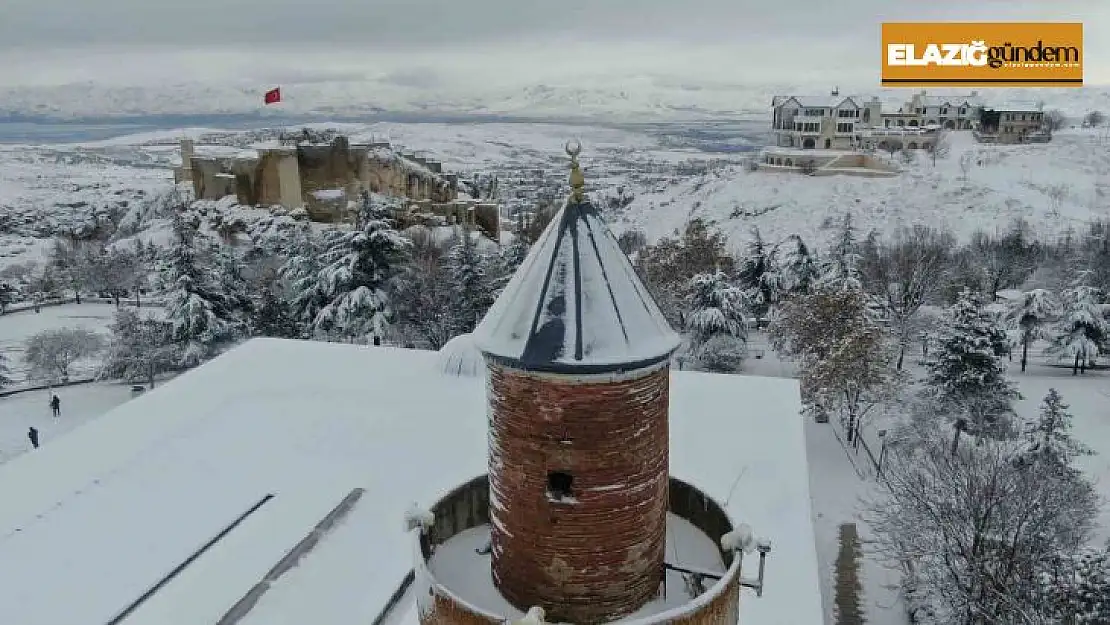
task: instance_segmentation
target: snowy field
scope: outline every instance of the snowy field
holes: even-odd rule
[[[27,436],[28,428],[35,427],[39,432],[40,444],[44,449],[71,431],[97,418],[131,399],[133,395],[129,385],[111,382],[99,382],[58,388],[53,391],[60,398],[61,417],[53,418],[48,403],[51,397],[51,390],[41,390],[22,392],[6,397],[0,397],[0,465],[33,449]]]
[[[745,170],[741,155],[702,151],[697,138],[712,130],[719,144],[750,150],[766,141],[767,123],[755,119],[729,127],[678,123],[633,127],[513,123],[457,124],[438,123],[312,124],[316,128],[337,128],[356,140],[383,139],[442,161],[449,172],[496,171],[507,198],[531,191],[536,171],[561,180],[565,173],[564,143],[577,138],[584,144],[582,163],[591,189],[607,194],[621,186],[636,198],[610,220],[615,230],[642,228],[651,240],[670,234],[696,216],[715,223],[741,245],[757,225],[771,242],[796,232],[807,241],[825,242],[829,223],[838,215],[851,210],[860,228],[888,232],[900,226],[922,223],[946,227],[965,238],[975,230],[997,231],[1021,216],[1041,234],[1055,233],[1110,214],[1110,145],[1105,130],[1070,129],[1058,132],[1051,143],[1009,146],[979,146],[968,132],[951,133],[951,152],[934,166],[924,152],[897,178],[813,177]],[[0,145],[0,223],[6,218],[16,227],[0,237],[0,265],[39,259],[51,225],[89,222],[89,213],[125,214],[152,193],[172,187],[171,165],[178,160],[177,143],[183,135],[199,139],[198,152],[226,150],[238,133],[195,128],[126,136],[94,143],[41,146]],[[970,165],[965,179],[960,164],[966,154]]]
[[[29,367],[23,360],[25,342],[32,336],[45,330],[65,328],[82,328],[98,333],[107,341],[110,335],[109,327],[113,321],[117,309],[114,304],[98,303],[84,303],[42,307],[38,313],[30,309],[0,315],[0,352],[6,356],[13,380],[18,386],[29,380]],[[70,371],[71,380],[95,374],[100,361],[95,358],[75,362]],[[160,314],[161,308],[144,307],[139,311],[149,314]]]
[[[951,151],[947,157],[939,158],[935,167],[924,152],[896,178],[874,179],[843,176],[815,177],[759,171],[751,172],[739,167],[663,186],[648,193],[641,193],[621,218],[624,228],[640,228],[652,239],[671,234],[695,216],[717,224],[737,245],[747,240],[752,226],[758,226],[767,240],[774,241],[798,233],[807,242],[826,243],[830,223],[845,212],[851,212],[862,232],[874,229],[884,234],[913,223],[948,228],[964,239],[979,228],[989,232],[1008,226],[1015,218],[1024,218],[1040,234],[1058,233],[1069,227],[1082,228],[1091,218],[1110,218],[1110,143],[1096,131],[1060,131],[1049,144],[983,146],[975,142],[970,132],[951,132]],[[965,181],[959,164],[967,153],[971,165]]]

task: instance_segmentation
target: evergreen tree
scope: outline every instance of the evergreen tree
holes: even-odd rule
[[[196,224],[191,222],[188,216],[181,214],[174,219],[174,244],[169,253],[169,267],[167,281],[171,286],[166,299],[166,319],[171,325],[171,336],[177,347],[177,365],[185,367],[194,366],[213,356],[220,346],[233,337],[235,328],[224,315],[226,311],[222,308],[219,296],[212,287],[208,275],[198,262],[195,246]]]
[[[751,239],[743,257],[737,274],[739,286],[744,289],[753,308],[752,312],[758,318],[763,318],[777,300],[781,284],[781,276],[778,271],[775,248],[765,243],[758,228],[753,226]]]
[[[782,289],[791,295],[808,293],[819,275],[817,261],[799,235],[790,235],[785,243],[786,245],[780,256],[780,267],[779,272],[782,277]]]
[[[1110,622],[1110,546],[1102,549],[1084,548],[1075,553],[1059,554],[1042,564],[1038,578],[1040,594],[1038,598],[1043,614],[1053,622],[1068,625],[1104,625]]]
[[[982,300],[965,289],[957,301],[946,313],[939,332],[935,335],[927,364],[926,393],[940,402],[942,409],[953,415],[957,431],[966,431],[978,435],[1003,433],[1005,420],[1012,412],[1011,402],[1018,394],[1005,375],[1005,366],[999,358],[1008,348],[1006,335],[984,308]]]
[[[1045,459],[1068,467],[1076,456],[1093,454],[1088,447],[1071,437],[1072,416],[1068,411],[1069,405],[1065,403],[1056,389],[1052,388],[1044,398],[1039,416],[1033,421],[1027,424],[1023,434],[1028,445],[1029,457]]]
[[[498,267],[494,298],[502,291],[530,252],[531,246],[526,235],[526,227],[523,217],[523,213],[519,213],[517,224],[513,231],[513,238],[510,244],[501,249],[498,259]]]
[[[13,380],[10,376],[10,370],[7,363],[8,363],[7,358],[4,354],[0,353],[0,389],[1,389],[12,384]]]
[[[315,330],[315,320],[322,309],[328,304],[328,300],[321,287],[319,279],[322,266],[320,261],[322,250],[309,225],[305,224],[296,234],[287,260],[279,270],[279,275],[289,286],[290,294],[288,298],[289,311],[293,321],[298,326],[298,336],[302,338],[314,338]]]
[[[250,295],[251,289],[244,275],[242,262],[232,251],[214,250],[216,280],[213,285],[214,297],[218,306],[218,314],[229,322],[230,332],[239,337],[249,334],[249,324],[254,314],[254,304]]]
[[[1035,340],[1048,337],[1047,329],[1049,325],[1060,313],[1060,304],[1052,293],[1044,289],[1035,289],[1024,293],[1022,297],[1009,312],[1008,319],[1016,329],[1017,337],[1016,342],[1022,346],[1021,363],[1021,371],[1026,372],[1028,348]]]
[[[745,315],[745,296],[742,290],[731,284],[723,272],[713,272],[695,275],[690,282],[690,308],[686,318],[686,328],[694,344],[698,345],[717,335],[726,335],[744,341],[747,337],[747,325]]]
[[[818,282],[822,287],[845,290],[862,290],[862,281],[860,269],[861,257],[857,250],[855,229],[851,213],[845,213],[840,225],[838,233],[828,256],[822,264]]]
[[[1110,339],[1110,326],[1101,309],[1099,290],[1088,286],[1078,286],[1068,290],[1064,294],[1063,314],[1054,331],[1053,350],[1062,357],[1073,357],[1073,375],[1086,372],[1086,368],[1100,352],[1100,348]]]
[[[153,388],[155,376],[172,369],[177,359],[176,347],[173,343],[172,329],[168,323],[150,316],[142,316],[131,310],[120,307],[110,328],[112,335],[109,350],[99,377],[131,381],[144,380]]]
[[[261,288],[258,302],[254,309],[251,325],[253,336],[277,338],[298,338],[301,334],[300,329],[293,316],[290,304],[278,291],[280,284],[275,280],[267,280]]]
[[[313,322],[314,332],[333,341],[348,342],[370,342],[378,345],[384,337],[391,321],[390,293],[411,243],[394,229],[383,208],[377,206],[367,197],[359,212],[357,228],[351,231],[331,230],[325,237],[322,259],[323,266],[318,276],[316,288],[327,303],[318,312]]]
[[[453,331],[455,335],[471,332],[493,304],[493,289],[486,271],[487,260],[477,249],[472,233],[468,228],[463,228],[460,236],[446,257],[446,264],[452,287],[452,300],[451,311]]]

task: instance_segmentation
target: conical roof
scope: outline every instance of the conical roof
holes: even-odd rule
[[[474,333],[474,342],[487,356],[506,360],[512,365],[534,371],[586,373],[626,370],[653,364],[669,357],[681,342],[634,271],[633,266],[593,204],[582,194],[582,176],[572,159],[572,195],[550,223]],[[573,157],[578,152],[568,148]]]

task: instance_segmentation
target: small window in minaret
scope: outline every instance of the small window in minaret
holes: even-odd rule
[[[573,497],[573,476],[565,472],[556,471],[548,473],[547,484],[548,497],[557,501],[568,499]]]

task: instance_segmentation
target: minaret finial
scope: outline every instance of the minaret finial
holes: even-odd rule
[[[577,158],[581,150],[581,143],[576,140],[566,142],[565,148],[567,153],[571,158],[571,165],[570,182],[572,193],[572,198],[576,201],[582,201],[584,194],[585,180],[580,168]]]

